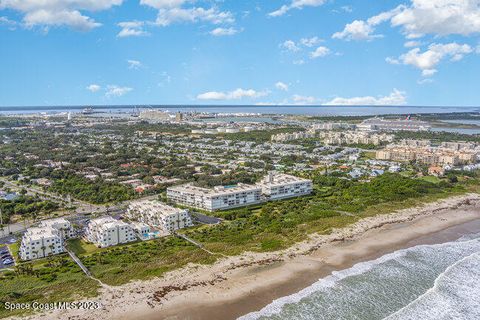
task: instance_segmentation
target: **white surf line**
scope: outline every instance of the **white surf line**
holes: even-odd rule
[[[387,320],[398,314],[412,305],[417,301],[421,300],[422,298],[426,296],[430,293],[435,291],[438,288],[439,282],[447,273],[460,264],[473,256],[480,254],[480,251],[477,251],[459,260],[445,269],[443,272],[438,275],[434,282],[434,285],[421,295],[417,297],[417,298],[398,310],[384,318],[383,319],[383,320]]]

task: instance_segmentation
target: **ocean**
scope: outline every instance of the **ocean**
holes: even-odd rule
[[[361,116],[391,114],[401,114],[399,115],[422,113],[441,113],[464,112],[480,112],[480,106],[476,107],[466,107],[402,106],[254,106],[250,105],[240,106],[210,106],[206,105],[192,106],[180,106],[176,105],[172,106],[155,106],[141,105],[135,106],[96,106],[92,108],[97,112],[108,113],[116,113],[120,112],[127,113],[132,112],[134,108],[142,109],[149,108],[153,108],[171,111],[191,112],[193,111],[211,113],[249,113],[299,115],[336,116]],[[5,107],[0,107],[0,115],[18,114],[47,113],[61,113],[70,112],[77,113],[82,111],[84,107],[77,106],[27,107]]]
[[[465,236],[456,241],[441,244],[416,246],[385,255],[375,260],[356,264],[352,268],[336,272],[295,294],[278,299],[258,312],[253,312],[238,319],[242,320],[276,320],[307,319],[311,320],[336,319],[374,320],[378,319],[395,320],[443,320],[480,319],[480,306],[479,302],[480,288],[480,234]]]

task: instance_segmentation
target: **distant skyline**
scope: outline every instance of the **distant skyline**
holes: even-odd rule
[[[479,106],[480,42],[480,0],[415,0],[395,1],[335,0],[274,0],[270,1],[196,0],[0,0],[0,106],[97,105],[163,104],[170,105],[366,105],[455,106]]]

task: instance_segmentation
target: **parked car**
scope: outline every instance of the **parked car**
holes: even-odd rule
[[[1,257],[2,259],[7,258],[11,258],[10,254],[8,253],[6,254],[1,255]]]
[[[14,261],[10,259],[7,260],[3,261],[2,261],[4,265],[9,265],[13,264]]]

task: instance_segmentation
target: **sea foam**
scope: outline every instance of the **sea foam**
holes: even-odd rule
[[[378,319],[431,319],[418,314],[430,314],[429,308],[435,308],[435,319],[461,319],[463,315],[467,315],[463,319],[479,319],[477,310],[470,301],[480,294],[480,267],[480,237],[476,235],[462,238],[457,241],[433,245],[422,245],[385,255],[375,260],[356,264],[351,268],[336,272],[295,294],[275,300],[260,311],[250,313],[238,319],[244,320],[261,319]],[[467,276],[473,279],[474,284],[468,282]],[[457,316],[448,318],[452,314]],[[437,302],[438,306],[433,307]]]

